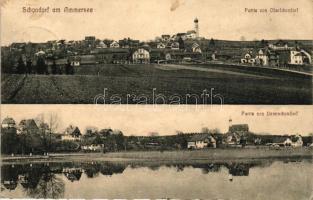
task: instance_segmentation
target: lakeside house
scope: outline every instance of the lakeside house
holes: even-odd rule
[[[246,144],[247,139],[249,134],[249,128],[248,124],[237,124],[233,125],[230,125],[229,128],[228,132],[225,134],[224,139],[224,143],[228,145],[242,145]]]
[[[104,144],[92,144],[90,145],[85,145],[81,146],[81,148],[83,151],[92,152],[101,152],[104,148]]]
[[[216,140],[211,134],[201,133],[196,133],[188,140],[187,147],[189,149],[201,149],[205,148],[210,147],[216,148]]]
[[[272,136],[272,141],[271,143],[267,143],[267,145],[273,146],[288,147],[302,147],[303,145],[303,143],[302,136],[297,134],[298,135],[288,136]]]
[[[61,136],[61,140],[70,140],[68,141],[80,140],[82,135],[78,127],[76,126],[70,125],[70,126],[66,128],[64,132]]]
[[[17,134],[21,134],[26,132],[29,133],[35,133],[39,132],[39,128],[36,123],[33,119],[22,119],[17,128]]]

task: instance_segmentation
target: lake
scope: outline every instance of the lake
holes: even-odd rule
[[[141,162],[62,162],[14,164],[6,164],[1,166],[1,197],[18,198],[127,198],[172,198],[189,199],[193,198],[212,199],[286,199],[306,200],[312,198],[313,190],[312,159],[286,159],[284,160],[265,160],[214,162],[173,163]]]

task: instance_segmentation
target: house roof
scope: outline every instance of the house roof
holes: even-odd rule
[[[229,132],[239,132],[241,131],[248,132],[249,130],[248,124],[236,124],[229,127]]]
[[[194,30],[190,30],[186,32],[188,33],[186,34],[192,34],[197,32]]]
[[[21,120],[21,123],[20,121],[19,125],[21,128],[30,129],[38,129],[38,127],[34,120],[32,119],[23,119],[25,120]]]
[[[272,143],[283,143],[286,139],[290,138],[287,136],[273,136],[272,139]]]
[[[68,134],[72,135],[72,134],[76,133],[74,134],[81,134],[79,128],[77,126],[73,126],[71,125],[65,129],[65,133]]]
[[[198,141],[202,141],[208,139],[208,138],[210,135],[206,133],[197,133],[199,134],[195,134],[190,138],[191,139],[187,141],[193,142]]]
[[[91,54],[103,54],[118,53],[129,53],[129,49],[127,48],[104,48],[102,49],[95,49],[91,51]]]
[[[7,117],[2,121],[2,124],[10,124],[15,125],[15,122],[13,118]]]

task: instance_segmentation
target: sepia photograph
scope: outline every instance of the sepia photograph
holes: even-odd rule
[[[187,199],[234,200],[313,200],[313,18],[313,0],[72,0],[0,0],[0,94],[0,199]]]
[[[3,104],[219,104],[312,105],[312,59],[313,49],[312,0],[295,1],[269,0],[252,2],[247,0],[230,1],[204,0],[125,0],[66,1],[56,0],[50,1],[38,0],[20,1],[13,0],[1,2],[1,99]]]
[[[100,198],[127,199],[200,199],[265,199],[269,200],[304,199],[312,198],[313,179],[312,174],[313,132],[312,126],[313,122],[310,106],[293,106],[283,109],[279,106],[244,106],[206,107],[201,109],[191,106],[187,108],[162,106],[151,108],[151,106],[129,107],[89,105],[83,106],[73,105],[3,105],[1,111],[1,161],[1,196],[8,198],[70,198],[96,199]]]

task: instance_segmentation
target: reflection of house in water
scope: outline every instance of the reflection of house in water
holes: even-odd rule
[[[80,168],[63,168],[63,173],[67,178],[69,180],[72,182],[77,181],[79,181],[81,177],[83,170]]]
[[[231,174],[233,176],[248,176],[249,174],[250,165],[246,164],[234,163],[236,164],[231,164],[226,166],[229,170],[229,174]]]
[[[193,164],[192,167],[195,168],[199,168],[201,169],[203,174],[208,174],[210,172],[219,172],[222,165],[223,164],[217,163],[209,163],[207,164]]]
[[[3,165],[5,166],[1,166],[1,182],[6,189],[9,190],[15,190],[16,186],[17,188],[18,172],[14,165]]]
[[[123,173],[126,167],[126,166],[120,164],[104,163],[106,164],[102,164],[100,170],[101,174],[110,176],[114,174],[119,174]]]

